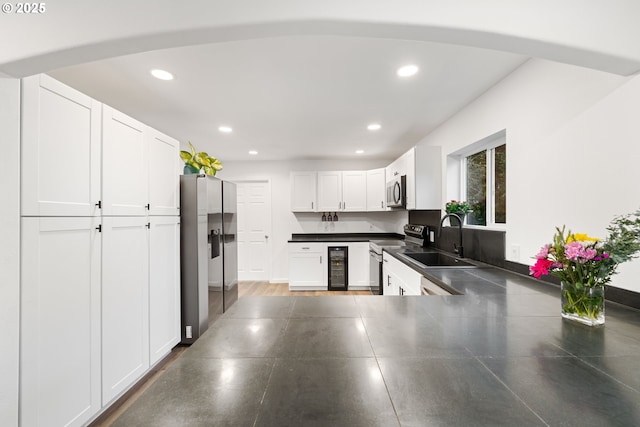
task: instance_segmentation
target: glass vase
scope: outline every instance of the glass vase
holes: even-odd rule
[[[604,324],[605,320],[605,290],[603,285],[585,286],[580,283],[573,283],[562,281],[561,286],[562,317],[568,319],[582,323],[589,326],[595,326]]]

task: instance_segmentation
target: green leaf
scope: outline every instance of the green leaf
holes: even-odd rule
[[[190,140],[188,143],[190,147],[191,151],[191,155],[194,156],[196,155],[196,151],[194,147],[190,142]]]
[[[180,156],[182,160],[186,162],[186,161],[191,160],[193,156],[188,152],[183,150],[181,151],[180,152]]]

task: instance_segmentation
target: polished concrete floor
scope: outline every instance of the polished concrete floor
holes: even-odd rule
[[[359,296],[329,297],[243,297],[113,422],[114,426],[523,426],[627,426],[640,425],[640,315],[635,311],[613,309],[606,328],[592,329],[559,319],[557,298],[511,282],[510,295],[446,297],[393,297]]]

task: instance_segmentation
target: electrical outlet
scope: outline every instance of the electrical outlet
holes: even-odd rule
[[[434,231],[429,231],[429,239],[431,243],[434,243],[435,241],[435,235]]]
[[[192,326],[186,326],[186,329],[185,334],[187,339],[191,339],[192,337]]]
[[[520,259],[520,245],[518,244],[512,244],[510,248],[510,260],[513,261],[518,262]]]

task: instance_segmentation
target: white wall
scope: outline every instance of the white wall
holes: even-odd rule
[[[231,181],[252,180],[269,180],[271,184],[272,204],[272,253],[271,282],[288,281],[288,250],[287,243],[293,233],[356,232],[395,232],[402,233],[402,227],[407,221],[408,216],[406,212],[390,212],[360,213],[338,212],[339,221],[335,223],[323,223],[321,219],[322,213],[292,213],[290,199],[290,172],[310,170],[367,170],[385,166],[391,161],[269,161],[225,162],[222,158],[224,169],[216,176],[222,179]]]
[[[530,60],[506,78],[446,122],[419,143],[443,146],[443,163],[448,154],[503,129],[507,136],[507,212],[506,257],[513,261],[529,264],[541,245],[550,242],[556,226],[567,225],[571,230],[606,238],[606,227],[615,215],[631,212],[640,208],[640,167],[640,119],[640,77],[622,77],[602,72],[540,60]],[[613,286],[640,292],[640,259],[620,267],[620,274],[614,277]],[[513,245],[520,245],[519,257],[512,252]],[[451,195],[456,189],[447,188],[442,194]]]
[[[0,341],[1,345],[0,356],[0,418],[2,426],[18,426],[19,325],[19,315],[20,219],[19,194],[20,188],[18,184],[20,177],[20,84],[18,79],[0,78],[0,162]]]

